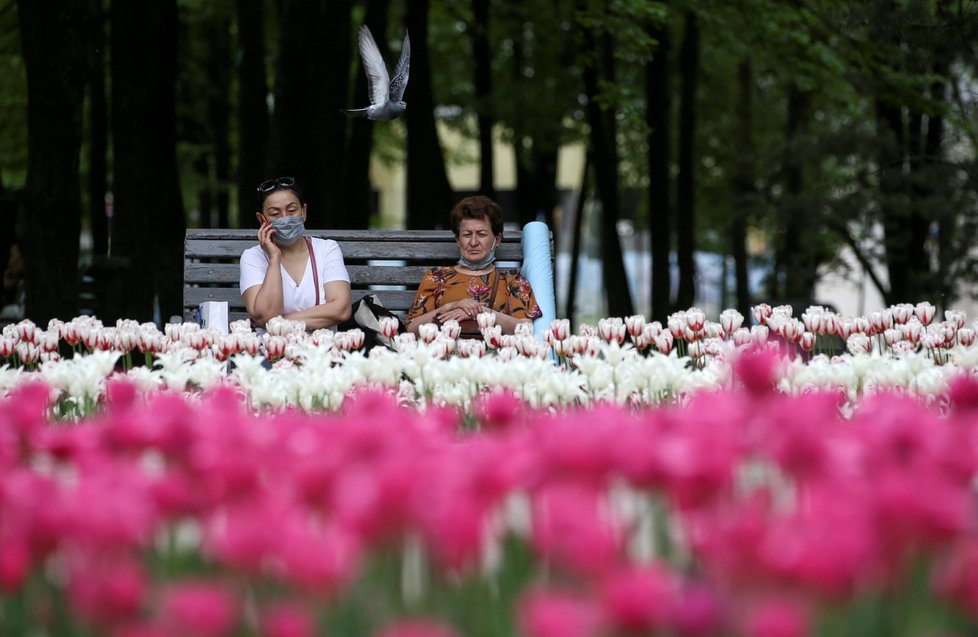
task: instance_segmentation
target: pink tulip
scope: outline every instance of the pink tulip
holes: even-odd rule
[[[472,410],[479,421],[489,428],[497,430],[509,428],[525,418],[524,412],[526,407],[522,402],[511,390],[487,391],[477,398]]]
[[[677,595],[677,586],[671,574],[662,567],[654,564],[642,567],[623,568],[609,574],[603,582],[601,595],[605,614],[616,631],[625,634],[644,634],[667,632],[673,620]]]
[[[746,637],[806,637],[809,633],[809,626],[811,622],[810,611],[801,603],[787,599],[768,599],[754,604],[748,611],[743,632]]]
[[[595,602],[583,596],[578,596],[566,593],[547,591],[534,591],[524,597],[519,606],[519,624],[523,633],[529,637],[591,637],[603,633],[604,619],[600,609]]]
[[[136,560],[128,558],[114,558],[100,559],[98,555],[90,554],[82,559],[76,564],[68,586],[69,597],[74,609],[82,618],[101,626],[112,626],[137,618],[145,603],[148,595],[149,585],[143,568]]]
[[[672,621],[675,633],[681,637],[709,637],[713,635],[724,634],[725,613],[718,595],[704,584],[694,583],[683,586],[673,606],[673,614]]]
[[[314,637],[318,634],[312,617],[306,609],[298,605],[284,602],[280,602],[265,609],[261,612],[260,621],[261,634],[265,637]]]
[[[0,534],[0,592],[7,594],[14,594],[19,590],[26,580],[31,568],[31,560],[30,551],[26,541],[15,537],[4,537]]]
[[[592,489],[567,485],[552,485],[534,497],[532,544],[544,559],[555,566],[573,573],[594,576],[608,571],[618,563],[620,552],[620,538],[615,528],[602,512],[598,493]]]
[[[197,581],[185,581],[170,585],[162,592],[161,609],[169,624],[181,634],[203,637],[218,637],[229,634],[237,623],[240,603],[236,596],[226,587],[215,582]]]

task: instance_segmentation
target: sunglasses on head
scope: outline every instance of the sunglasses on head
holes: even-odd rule
[[[278,187],[291,187],[295,185],[295,179],[292,177],[278,177],[278,178],[267,180],[261,183],[257,188],[258,193],[263,193],[271,191]]]

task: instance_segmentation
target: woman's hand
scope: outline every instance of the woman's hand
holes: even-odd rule
[[[461,321],[474,318],[481,312],[487,309],[486,305],[473,299],[464,299],[450,303],[443,307],[437,312],[436,317],[439,322],[443,322],[451,320]]]
[[[273,226],[267,222],[263,222],[258,231],[258,240],[261,247],[268,257],[270,261],[280,261],[282,254],[280,247],[274,242],[275,230]]]

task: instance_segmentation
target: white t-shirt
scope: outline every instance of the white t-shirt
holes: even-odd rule
[[[335,241],[311,238],[317,266],[320,289],[320,304],[326,302],[325,287],[327,283],[334,281],[350,281],[339,246]],[[301,281],[297,283],[293,280],[284,267],[280,266],[282,278],[284,313],[288,314],[315,306],[315,290],[312,272],[311,262],[308,258]],[[243,252],[240,261],[240,290],[242,294],[249,288],[263,283],[269,262],[266,254],[258,244]]]

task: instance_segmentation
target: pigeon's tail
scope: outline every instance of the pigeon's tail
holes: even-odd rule
[[[341,109],[339,110],[349,116],[363,118],[368,118],[368,108],[362,108],[360,109]]]

